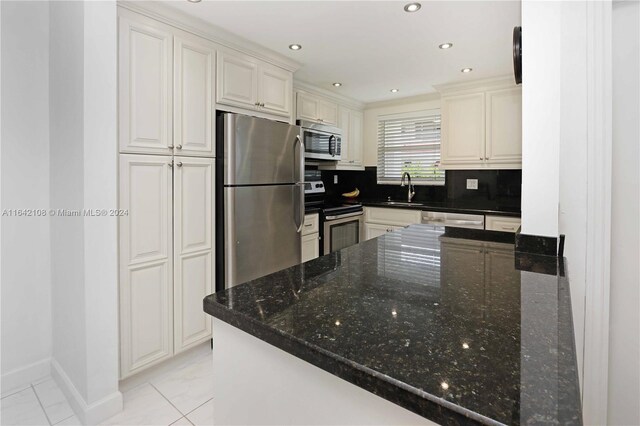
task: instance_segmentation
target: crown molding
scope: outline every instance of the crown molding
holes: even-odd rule
[[[306,92],[330,99],[337,103],[360,110],[364,109],[365,105],[364,103],[355,99],[342,95],[337,94],[328,90],[303,81],[294,79],[294,90]]]
[[[391,107],[417,103],[426,102],[440,101],[441,97],[440,92],[430,92],[432,93],[423,94],[407,97],[371,102],[365,104],[365,109],[373,109]]]
[[[294,72],[303,65],[287,57],[212,24],[156,1],[118,1],[118,7],[143,15],[179,29],[199,36],[226,47],[254,57],[289,71]]]
[[[473,89],[480,90],[486,90],[502,88],[513,88],[518,87],[515,82],[513,77],[508,75],[504,76],[489,78],[462,82],[448,83],[432,86],[441,93],[448,93],[465,91]]]

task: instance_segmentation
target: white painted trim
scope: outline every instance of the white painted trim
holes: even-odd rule
[[[603,425],[607,423],[608,383],[609,326],[611,215],[612,143],[612,44],[612,0],[604,0],[596,2],[587,2],[587,160],[588,164],[587,179],[587,219],[585,320],[583,380],[583,419],[585,424],[594,424]]]
[[[51,374],[54,379],[64,394],[81,423],[85,425],[93,425],[109,418],[122,411],[123,407],[123,402],[122,393],[117,391],[97,401],[90,403],[86,402],[64,370],[55,359],[51,359]]]
[[[231,32],[225,30],[201,19],[195,18],[169,6],[155,1],[118,1],[119,7],[148,17],[204,38],[228,48],[244,53],[289,71],[294,72],[301,67],[301,64],[285,56],[279,54]]]
[[[340,95],[325,89],[300,80],[294,80],[293,86],[294,88],[294,92],[305,92],[330,99],[330,100],[343,106],[362,111],[364,110],[365,104],[355,99]]]
[[[30,384],[50,375],[51,371],[51,358],[46,358],[36,362],[13,370],[1,376],[1,393],[4,395],[16,389],[21,388],[28,387]]]
[[[497,77],[454,83],[434,85],[434,88],[443,94],[447,94],[470,91],[484,91],[505,88],[511,88],[518,87],[515,82],[514,77],[510,76],[497,76]]]
[[[365,104],[365,110],[372,109],[386,108],[411,104],[426,102],[440,101],[441,97],[440,92],[433,92],[424,94],[407,97],[371,102]]]

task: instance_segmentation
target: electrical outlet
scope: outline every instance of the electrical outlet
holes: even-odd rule
[[[467,179],[466,182],[466,189],[477,190],[478,188],[478,179]]]
[[[338,184],[338,175],[334,175],[334,184]]]

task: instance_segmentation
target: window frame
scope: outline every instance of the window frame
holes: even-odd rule
[[[381,114],[377,116],[376,125],[376,134],[377,140],[376,144],[377,154],[376,168],[377,166],[376,178],[377,184],[388,185],[400,185],[400,178],[380,178],[381,151],[380,130],[380,125],[382,121],[391,120],[419,118],[437,113],[440,117],[440,124],[442,123],[441,108],[438,107],[405,112],[388,114]],[[418,186],[444,186],[446,183],[445,171],[439,167],[442,155],[442,129],[440,125],[440,136],[439,140],[440,146],[440,160],[438,161],[438,168],[443,172],[442,179],[436,181],[422,180],[412,177],[412,184]]]

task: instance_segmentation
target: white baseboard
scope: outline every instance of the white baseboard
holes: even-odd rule
[[[50,375],[51,371],[51,358],[46,358],[31,364],[9,372],[1,376],[1,393],[4,395],[14,390],[27,387],[31,384]]]
[[[99,400],[89,404],[83,398],[65,372],[55,359],[51,359],[51,375],[65,395],[72,408],[83,425],[95,425],[104,420],[109,418],[123,410],[123,401],[121,392],[117,391]]]

